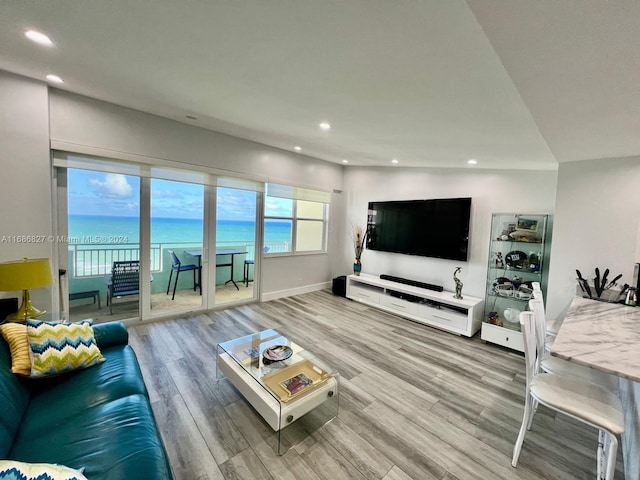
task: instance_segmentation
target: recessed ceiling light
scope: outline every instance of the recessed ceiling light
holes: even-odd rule
[[[186,115],[185,117],[188,119],[193,120],[197,120],[197,117],[196,117],[192,115]]]
[[[349,161],[345,159],[344,160],[343,158],[342,163],[346,164],[350,162]]]
[[[294,150],[298,151],[298,152],[302,150],[303,149],[299,146],[295,146],[294,149]]]
[[[52,47],[53,43],[50,38],[46,35],[40,32],[33,30],[29,30],[25,32],[25,36],[31,40],[39,44]]]
[[[476,165],[478,163],[476,159],[470,159],[466,162],[470,165]]]
[[[331,129],[331,125],[327,122],[323,122],[319,124],[320,129],[324,131],[327,131]]]
[[[46,76],[46,78],[47,80],[54,83],[64,83],[62,79],[58,76],[53,74],[50,74]]]
[[[399,162],[397,159],[393,159],[392,158],[391,163],[396,164],[400,163]]]

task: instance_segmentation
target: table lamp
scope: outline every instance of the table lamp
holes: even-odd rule
[[[18,311],[9,315],[6,320],[9,321],[26,322],[26,318],[36,318],[47,312],[38,309],[31,304],[29,290],[35,288],[45,287],[51,285],[53,281],[50,262],[48,258],[34,259],[25,258],[22,260],[0,263],[0,291],[17,291],[22,290],[22,303]]]

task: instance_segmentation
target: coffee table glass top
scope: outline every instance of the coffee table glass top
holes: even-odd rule
[[[314,385],[321,383],[331,377],[329,370],[312,354],[273,329],[270,329],[218,344],[219,348],[231,356],[243,369],[280,401],[286,402],[296,397],[298,392],[302,393],[306,386],[296,383],[301,379],[311,380]],[[270,361],[268,354],[265,358],[265,351],[280,346],[285,348],[276,351],[286,353],[282,356],[287,357],[291,348],[291,355],[281,361]],[[285,371],[294,372],[293,376],[297,377],[294,383],[287,384]],[[289,391],[285,390],[288,386]]]

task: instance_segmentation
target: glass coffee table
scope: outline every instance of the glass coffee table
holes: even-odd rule
[[[274,330],[267,330],[218,344],[217,351],[217,379],[226,377],[252,406],[274,432],[276,440],[276,451],[282,455],[291,447],[337,416],[338,412],[338,390],[339,374],[312,354]]]

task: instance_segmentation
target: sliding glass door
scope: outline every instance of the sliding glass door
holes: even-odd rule
[[[249,300],[257,297],[256,279],[256,269],[260,263],[260,251],[256,241],[257,235],[257,205],[258,194],[254,191],[218,187],[216,198],[216,234],[214,262],[215,260],[215,305]]]
[[[204,185],[156,179],[150,179],[150,243],[151,273],[153,277],[151,292],[151,310],[153,314],[184,310],[199,309],[203,306],[201,285],[202,271],[202,258],[204,242]]]
[[[56,168],[59,246],[59,266],[67,270],[67,276],[62,278],[62,291],[68,292],[68,303],[62,302],[71,319],[93,318],[97,321],[155,317],[187,312],[256,299],[261,256],[263,252],[262,242],[256,240],[262,236],[261,205],[262,194],[251,189],[231,188],[214,184],[231,182],[196,173],[182,172],[187,182],[154,177],[154,175],[180,177],[179,173],[153,168],[145,170],[140,166],[92,159],[65,157]],[[87,164],[87,169],[72,166]],[[134,172],[139,174],[126,174],[119,171]]]
[[[137,317],[139,310],[139,289],[137,285],[140,263],[140,177],[75,169],[67,169],[66,173],[67,191],[66,235],[59,235],[58,243],[66,247],[66,257],[60,267],[66,269],[69,295],[69,311],[71,319],[92,318],[108,312],[113,319]],[[123,274],[113,278],[114,268]]]

